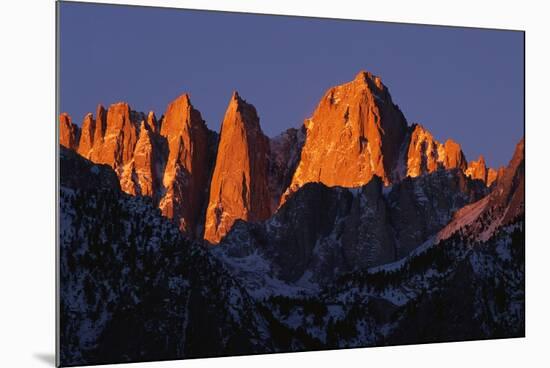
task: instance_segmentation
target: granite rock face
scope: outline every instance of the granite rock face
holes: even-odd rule
[[[126,165],[123,177],[121,178],[122,186],[125,192],[134,195],[140,195],[144,196],[155,197],[158,192],[161,185],[156,167],[160,159],[158,150],[155,147],[155,138],[149,128],[149,126],[142,122],[137,143],[134,150],[134,154],[131,161]]]
[[[106,127],[102,142],[99,146],[99,150],[94,150],[94,162],[103,164],[107,164],[113,168],[119,177],[123,174],[124,166],[131,161],[138,137],[138,121],[127,103],[123,102],[119,102],[110,106],[106,114]]]
[[[429,131],[419,124],[408,125],[398,106],[394,104],[387,88],[379,78],[367,72],[360,72],[353,81],[329,89],[322,98],[312,117],[304,122],[305,140],[300,152],[300,158],[290,184],[281,198],[281,204],[301,186],[309,182],[319,182],[328,186],[357,187],[368,183],[374,175],[381,178],[385,186],[400,182],[408,177],[415,177],[432,173],[438,170],[460,169],[469,175],[468,164],[460,145],[456,142],[450,139],[443,143],[438,142]]]
[[[320,183],[328,187],[361,188],[376,177],[380,179],[386,193],[392,187],[403,187],[412,179],[456,169],[472,179],[479,180],[493,188],[505,172],[487,168],[483,158],[468,163],[459,144],[450,139],[443,143],[438,142],[432,134],[420,124],[409,125],[379,77],[361,70],[352,81],[328,89],[310,118],[298,129],[291,128],[274,138],[267,138],[262,131],[257,110],[235,92],[230,100],[219,135],[209,130],[199,111],[192,105],[188,94],[183,94],[170,103],[159,120],[152,110],[147,114],[135,111],[125,102],[113,104],[107,110],[99,104],[95,116],[90,113],[84,117],[81,130],[65,112],[60,117],[60,143],[96,163],[110,165],[118,176],[122,190],[129,194],[151,197],[164,216],[173,220],[183,232],[192,237],[216,244],[229,232],[236,221],[261,222],[276,213],[289,198],[307,183]],[[452,188],[462,191],[459,183]]]
[[[271,198],[271,212],[274,213],[278,208],[281,197],[290,184],[294,173],[300,161],[301,152],[304,144],[306,128],[303,125],[300,129],[292,128],[288,129],[279,135],[269,140],[270,147],[269,170],[269,187]]]
[[[60,145],[73,150],[78,147],[79,129],[77,125],[73,123],[71,118],[67,113],[62,113],[59,117],[59,140]]]
[[[107,119],[107,112],[103,106],[99,104],[96,109],[95,122],[95,126],[93,144],[92,150],[89,151],[87,155],[93,162],[98,162],[100,158],[100,154],[104,141],[106,129]]]
[[[127,103],[117,103],[85,116],[80,130],[66,113],[60,115],[60,249],[62,362],[66,365],[243,354],[520,336],[524,335],[524,219],[525,172],[523,139],[506,169],[488,169],[483,158],[468,163],[459,144],[451,140],[441,143],[419,123],[409,126],[379,77],[361,71],[353,81],[328,89],[313,114],[299,129],[290,128],[272,139],[264,136],[257,109],[234,92],[227,108],[219,135],[209,129],[186,93],[172,101],[161,118],[132,110]]]
[[[122,190],[128,194],[151,197],[154,203],[159,206],[163,214],[177,223],[180,229],[192,236],[196,236],[204,221],[201,217],[207,196],[208,181],[213,163],[212,146],[216,144],[212,139],[213,132],[208,129],[198,110],[194,109],[186,93],[170,103],[164,116],[158,121],[153,111],[146,114],[132,110],[127,103],[122,102],[111,105],[106,111],[102,105],[98,105],[95,117],[90,113],[85,116],[80,135],[77,126],[71,123],[68,115],[62,114],[60,118],[61,130],[60,143],[95,163],[108,165],[114,170],[119,179]]]
[[[487,184],[488,171],[483,155],[480,155],[477,161],[473,161],[469,162],[468,166],[465,172],[467,176],[472,177],[470,178],[480,180]]]
[[[253,222],[264,220],[270,216],[270,195],[268,186],[269,140],[263,133],[259,124],[259,118],[255,108],[244,100],[235,92],[232,97],[225,114],[221,129],[216,161],[210,185],[210,195],[206,214],[204,239],[211,243],[216,244],[231,228],[237,219]]]
[[[396,164],[401,144],[407,132],[407,122],[398,107],[394,104],[387,88],[382,83],[380,78],[362,70],[351,82],[331,88],[324,95],[312,116],[304,122],[306,136],[299,163],[283,201],[293,192],[306,183],[311,182],[319,182],[329,186],[357,187],[368,183],[375,174],[387,184],[391,181],[391,173]]]
[[[487,186],[489,187],[497,184],[499,179],[503,177],[504,173],[505,173],[506,167],[502,166],[497,169],[489,168],[487,172]]]
[[[484,197],[488,192],[484,183],[468,178],[459,168],[449,170],[439,170],[432,173],[415,178],[409,177],[399,183],[393,185],[388,195],[388,201],[391,208],[392,222],[398,245],[396,254],[398,259],[406,256],[416,248],[437,234],[437,232],[449,223],[456,211],[463,207]]]
[[[82,156],[89,159],[92,151],[94,141],[95,131],[95,126],[96,122],[92,114],[88,113],[84,118],[81,128],[81,134],[79,139],[77,152]]]
[[[239,264],[239,260],[258,254],[269,264],[273,264],[271,277],[293,283],[314,282],[323,283],[328,282],[343,274],[354,270],[377,266],[399,260],[433,237],[447,224],[458,209],[481,198],[488,192],[483,183],[467,178],[459,168],[447,171],[441,170],[415,178],[408,178],[400,183],[385,188],[382,179],[376,176],[366,185],[355,188],[329,187],[320,183],[307,183],[288,199],[270,219],[259,223],[238,222],[222,241],[217,252],[232,265]]]
[[[162,198],[159,205],[164,215],[177,221],[181,230],[194,234],[199,221],[199,216],[205,200],[205,189],[208,185],[207,181],[210,169],[208,140],[209,131],[199,111],[194,108],[190,101],[189,95],[184,94],[169,104],[161,124],[160,134],[167,141],[168,153],[163,179],[163,185],[165,189],[165,194]]]
[[[451,169],[458,168],[464,171],[467,167],[467,162],[465,157],[459,144],[449,139],[443,144],[438,142],[427,129],[420,125],[416,124],[411,127],[410,139],[405,141],[408,145],[406,152],[406,176],[414,177],[433,172],[440,169]]]

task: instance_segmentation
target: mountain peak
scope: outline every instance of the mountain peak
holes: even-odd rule
[[[249,104],[248,104],[245,99],[244,100],[238,92],[239,91],[234,90],[232,93],[229,104],[229,108],[233,108],[238,110],[241,106],[242,107],[253,106]]]
[[[183,93],[174,99],[171,103],[171,104],[175,104],[185,106],[192,106],[189,93]]]
[[[465,172],[467,176],[471,177],[473,179],[481,180],[485,183],[487,183],[487,167],[483,155],[480,155],[477,161],[473,161],[469,162],[468,167]]]
[[[246,131],[257,131],[263,135],[263,133],[260,126],[259,119],[256,108],[240,96],[237,91],[233,92],[222,123],[222,133],[225,126],[237,124],[243,126]]]
[[[384,86],[381,80],[381,78],[375,75],[370,72],[364,70],[360,70],[356,75],[353,82],[357,83],[368,84],[373,83],[376,87],[377,89],[382,90],[384,89]]]
[[[231,110],[234,110],[241,114],[250,114],[252,115],[248,118],[242,120],[246,123],[253,122],[259,119],[256,109],[253,104],[249,103],[235,90],[232,94],[226,113]]]
[[[90,152],[93,146],[96,121],[95,120],[92,113],[87,113],[84,118],[81,128],[81,133],[78,146],[78,153],[82,156],[86,158],[90,158]]]
[[[367,78],[371,75],[371,73],[364,70],[360,70],[356,75],[354,79],[354,81],[365,82]]]
[[[162,178],[162,184],[165,188],[166,192],[159,205],[163,214],[178,223],[179,228],[192,234],[195,232],[199,214],[202,204],[209,169],[206,160],[208,149],[208,129],[199,111],[192,106],[189,94],[184,93],[169,103],[160,124],[160,135],[167,139],[168,153],[164,174]]]
[[[269,140],[262,132],[255,107],[242,99],[235,90],[228,106],[222,123],[217,155],[210,185],[210,196],[206,214],[204,238],[211,243],[216,244],[223,238],[237,220],[254,221],[263,220],[270,216],[270,199],[268,189],[268,170]]]
[[[88,128],[86,135],[87,145],[81,150],[81,154],[90,158],[93,162],[110,165],[119,176],[121,174],[123,166],[131,160],[137,136],[138,122],[134,113],[127,102],[121,101],[110,105],[106,112],[100,104],[97,108],[94,131],[92,140],[92,128]]]
[[[407,176],[415,177],[435,171],[441,164],[441,152],[440,145],[429,131],[420,124],[414,123],[409,130],[411,130],[410,139],[406,160],[407,172]]]
[[[79,135],[79,128],[72,121],[71,117],[68,113],[64,112],[59,115],[59,140],[60,144],[70,149],[76,150],[78,145]]]
[[[460,148],[460,144],[454,140],[450,138],[446,140],[444,144],[446,145],[444,146],[459,146]]]
[[[365,82],[370,79],[371,80],[373,80],[374,76],[372,73],[364,70],[360,70],[356,75],[354,79],[354,81]]]
[[[124,101],[120,101],[114,103],[109,106],[109,109],[126,109],[130,110],[130,107],[128,103]]]
[[[432,138],[433,138],[433,136],[430,131],[421,124],[419,123],[414,123],[411,125],[411,129],[413,132],[413,134],[424,134]]]
[[[459,144],[449,138],[443,145],[437,141],[428,129],[419,124],[413,124],[410,128],[410,134],[408,143],[408,150],[405,161],[407,172],[407,176],[414,177],[433,172],[441,168],[448,169],[453,169],[458,168],[463,171],[467,168],[467,163],[461,148]]]
[[[190,97],[188,93],[184,93],[176,98],[171,102],[169,103],[160,127],[160,134],[170,139],[176,139],[182,132],[186,131],[191,127],[198,125],[205,125],[201,115],[199,111],[195,109],[191,102]],[[150,125],[154,125],[157,123],[152,121]],[[187,135],[187,132],[182,134]],[[153,118],[150,114],[149,117]]]
[[[353,81],[332,87],[327,90],[311,117],[305,121],[306,137],[302,152],[302,158],[294,175],[291,184],[281,201],[304,184],[310,182],[320,182],[329,186],[357,187],[368,183],[374,175],[381,177],[385,184],[389,184],[391,171],[395,165],[403,141],[409,129],[405,118],[397,106],[393,104],[389,93],[379,78],[369,72],[362,70],[355,77]]]

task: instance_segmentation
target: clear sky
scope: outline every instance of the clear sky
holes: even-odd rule
[[[424,124],[440,142],[452,137],[461,144],[468,160],[484,155],[489,166],[507,165],[517,141],[523,136],[524,82],[523,33],[519,32],[305,18],[75,3],[60,3],[60,109],[69,113],[78,125],[87,112],[95,112],[96,105],[127,101],[134,110],[146,112],[153,109],[160,118],[169,102],[184,92],[190,93],[192,104],[199,110],[211,129],[218,131],[232,91],[237,90],[241,96],[257,108],[262,128],[267,135],[274,136],[289,127],[298,127],[311,114],[327,88],[352,80],[358,71],[364,69],[380,76],[409,122]]]

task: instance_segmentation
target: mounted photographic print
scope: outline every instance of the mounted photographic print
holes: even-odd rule
[[[516,31],[85,3],[57,2],[58,251],[57,255],[58,365],[67,366],[212,357],[520,337],[525,335],[525,289],[524,32]]]

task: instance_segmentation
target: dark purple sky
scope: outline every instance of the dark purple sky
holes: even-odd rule
[[[60,110],[68,112],[79,125],[86,112],[95,112],[95,105],[126,101],[137,111],[154,110],[160,118],[171,100],[188,91],[194,106],[200,110],[209,127],[218,130],[233,89],[238,90],[241,96],[257,107],[264,133],[272,137],[288,127],[297,127],[310,116],[326,88],[352,80],[359,70],[364,69],[380,76],[409,121],[424,124],[440,142],[452,137],[461,144],[469,161],[483,153],[489,166],[505,165],[511,157],[515,145],[523,134],[523,67],[523,33],[517,32],[352,21],[257,15],[75,3],[60,3]]]

